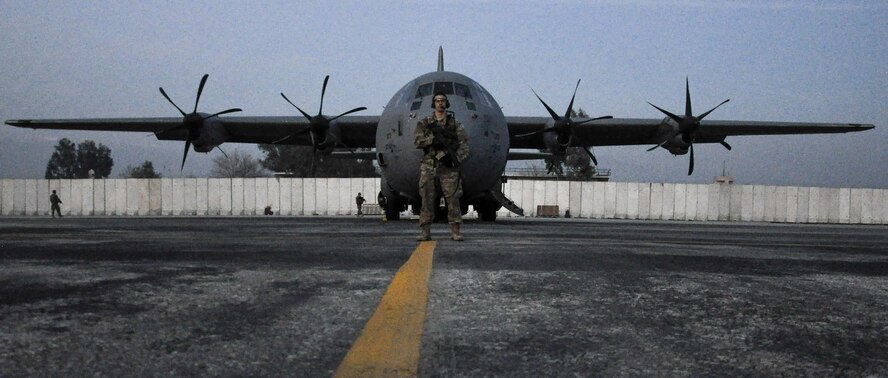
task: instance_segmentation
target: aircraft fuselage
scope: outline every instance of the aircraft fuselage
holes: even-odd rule
[[[419,120],[433,113],[432,100],[435,93],[442,92],[447,94],[450,104],[449,112],[463,125],[468,135],[470,150],[469,156],[461,165],[463,180],[463,202],[468,204],[481,199],[487,191],[498,185],[505,169],[509,148],[509,136],[507,124],[501,109],[491,94],[475,81],[461,74],[445,71],[438,71],[421,75],[398,90],[388,103],[380,118],[376,136],[377,158],[382,171],[384,183],[414,204],[419,201],[419,175],[422,152],[414,146],[414,131]]]

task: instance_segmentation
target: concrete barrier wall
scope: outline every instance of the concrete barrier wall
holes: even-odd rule
[[[587,182],[557,182],[566,185],[568,198],[564,199],[560,191],[558,197],[539,194],[546,189],[541,181],[511,180],[504,185],[504,193],[525,210],[525,215],[533,217],[538,205],[558,205],[562,215],[569,209],[573,217],[600,219],[689,220],[700,221],[732,221],[810,223],[888,224],[888,189],[817,188],[752,185],[643,183]],[[518,217],[504,209],[497,214],[502,217]]]
[[[888,189],[829,188],[747,185],[549,181],[512,179],[503,185],[504,193],[524,209],[526,216],[535,216],[537,205],[558,205],[562,216],[569,209],[573,217],[600,219],[621,219],[866,224],[888,224]],[[61,208],[64,215],[91,216],[240,216],[262,215],[266,205],[279,215],[355,215],[354,197],[360,191],[369,203],[375,203],[381,185],[378,178],[335,178],[323,179],[301,178],[180,178],[170,179],[44,180],[26,179],[0,179],[0,215],[50,215],[49,193],[56,189],[63,202]],[[498,215],[502,217],[517,217],[503,208]]]
[[[218,216],[262,215],[266,206],[270,206],[277,215],[356,215],[355,195],[360,191],[369,203],[375,203],[380,187],[380,180],[375,178],[304,179],[300,178],[184,178],[176,179],[37,180],[0,179],[0,215],[20,215],[44,216],[50,214],[49,194],[55,189],[62,200],[61,210],[63,215],[87,216]]]

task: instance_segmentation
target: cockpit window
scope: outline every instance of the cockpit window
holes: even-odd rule
[[[474,83],[481,99],[482,99],[489,105],[487,106],[493,107],[493,104],[488,97],[487,98],[486,92],[479,84],[475,83]]]
[[[427,84],[420,85],[418,88],[415,98],[420,98],[431,95],[432,93],[433,84],[431,83],[425,83]]]
[[[472,99],[472,96],[468,86],[458,83],[454,83],[455,95],[465,97],[468,101],[468,99]]]
[[[450,82],[435,82],[433,83],[427,83],[419,86],[416,93],[415,98],[420,98],[438,93],[443,93],[447,95],[455,95],[464,97],[467,99],[472,99],[471,91],[468,86],[463,84]]]
[[[453,86],[453,82],[435,82],[434,85],[434,89],[433,93],[437,93],[442,92],[447,95],[451,95],[454,94]]]

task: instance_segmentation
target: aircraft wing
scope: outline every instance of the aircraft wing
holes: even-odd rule
[[[277,117],[260,116],[258,117],[226,117],[223,124],[229,135],[229,142],[267,144],[277,141],[289,135],[294,136],[278,144],[311,145],[311,139],[308,133],[297,134],[309,127],[308,121],[303,117],[293,117],[289,116]],[[380,116],[344,116],[332,122],[341,134],[342,142],[352,148],[375,148],[376,131]]]
[[[137,132],[160,132],[174,127],[179,125],[183,122],[181,117],[170,118],[111,118],[89,119],[30,119],[8,120],[4,123],[8,125],[25,128],[42,129],[83,130],[108,131]]]
[[[309,127],[309,121],[303,117],[283,116],[267,116],[241,117],[214,117],[212,123],[205,126],[221,127],[227,135],[226,142],[247,143],[271,143],[291,135],[295,135],[280,144],[311,145],[309,133],[298,133]],[[130,132],[152,132],[161,140],[185,140],[187,136],[186,130],[182,129],[171,130],[182,124],[182,117],[169,117],[167,118],[112,118],[90,119],[37,119],[7,120],[6,124],[17,127],[39,129],[84,130]],[[343,143],[353,148],[374,148],[376,128],[379,121],[379,116],[344,116],[333,121],[341,136]]]
[[[575,126],[573,132],[582,142],[573,141],[572,145],[605,146],[628,145],[655,145],[660,143],[664,137],[674,130],[670,119],[637,119],[615,118],[594,121]],[[703,120],[694,143],[717,143],[730,136],[838,133],[862,131],[874,128],[872,124],[809,123],[787,122],[731,121],[707,121]],[[523,137],[517,136],[542,130],[551,125],[552,119],[548,117],[506,117],[510,136],[510,147],[518,148],[546,149],[542,134]]]

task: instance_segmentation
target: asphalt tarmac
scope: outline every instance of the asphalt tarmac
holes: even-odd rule
[[[888,227],[749,223],[508,219],[494,223],[468,222],[464,225],[465,243],[449,241],[445,224],[435,224],[433,254],[415,372],[420,376],[781,376],[888,375]],[[376,217],[354,218],[295,217],[157,218],[100,217],[56,218],[0,218],[0,376],[329,376],[336,371],[366,327],[400,268],[418,251],[416,221],[382,222]]]

